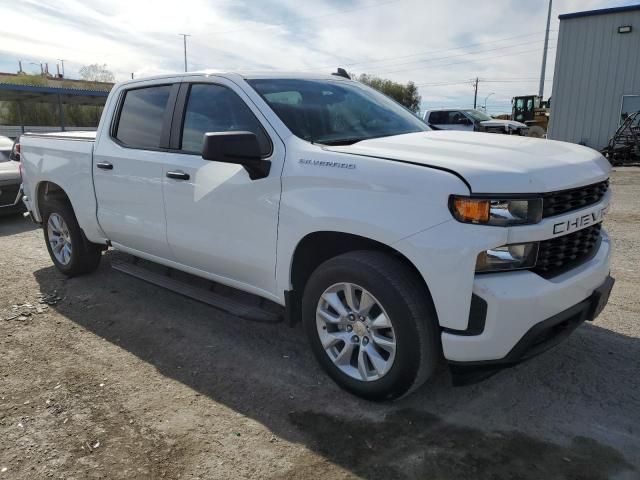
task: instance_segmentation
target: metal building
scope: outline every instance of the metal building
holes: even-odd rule
[[[605,147],[626,113],[640,110],[640,4],[628,6],[581,12],[561,15],[553,84],[553,91],[548,138],[582,144],[598,149]]]

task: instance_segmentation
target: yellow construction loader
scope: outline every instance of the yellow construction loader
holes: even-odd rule
[[[551,97],[545,102],[542,97],[535,95],[528,96],[520,96],[512,98],[512,112],[511,119],[525,124],[529,127],[528,134],[531,137],[542,138],[546,137],[549,120],[549,115],[551,104]]]

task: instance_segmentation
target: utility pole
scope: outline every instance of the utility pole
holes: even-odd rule
[[[474,89],[475,89],[474,98],[474,104],[473,108],[476,109],[477,104],[477,100],[478,88],[479,79],[477,76],[474,83],[475,84]]]
[[[61,62],[62,72],[62,76],[64,79],[65,75],[64,64],[64,59],[56,59],[59,60]]]
[[[548,14],[547,18],[546,29],[542,62],[540,78],[539,91],[539,95],[542,101],[544,90],[545,72],[546,68],[547,58],[548,43],[549,37],[550,21],[552,8],[552,0],[549,0],[548,7]]]
[[[192,36],[189,34],[181,34],[183,33],[179,34],[179,35],[183,36],[184,48],[184,71],[187,72],[187,46],[186,39],[188,36]]]

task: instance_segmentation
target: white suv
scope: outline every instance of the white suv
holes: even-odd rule
[[[528,126],[522,123],[510,120],[494,119],[482,112],[474,109],[439,109],[426,111],[423,118],[431,127],[437,130],[451,130],[472,131],[493,133],[512,134],[524,136],[528,136]]]

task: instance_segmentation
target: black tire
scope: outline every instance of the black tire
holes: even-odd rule
[[[45,241],[47,249],[54,264],[58,270],[67,276],[71,277],[95,271],[98,268],[101,258],[103,247],[99,245],[89,242],[85,237],[78,223],[72,208],[68,202],[56,199],[47,200],[43,208],[43,228]],[[53,253],[49,238],[47,225],[50,216],[55,213],[60,215],[66,224],[68,229],[71,240],[71,259],[66,265],[60,262]]]
[[[385,253],[373,251],[354,251],[333,258],[320,265],[313,273],[306,284],[302,304],[302,320],[314,354],[323,368],[336,383],[346,390],[360,397],[370,400],[388,400],[397,398],[416,389],[432,375],[440,358],[440,345],[436,315],[431,299],[414,272],[405,264]],[[320,298],[327,288],[340,282],[349,282],[365,288],[378,300],[391,319],[396,337],[396,351],[392,366],[380,379],[369,381],[358,380],[341,371],[328,356],[322,345],[316,324],[316,312]]]

